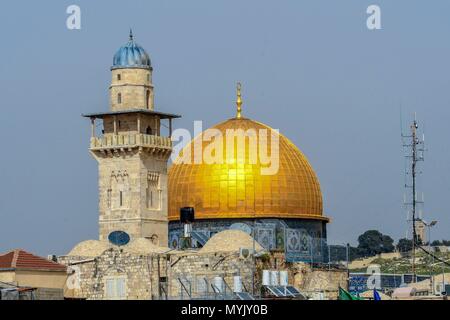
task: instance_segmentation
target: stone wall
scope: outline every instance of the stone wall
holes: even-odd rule
[[[138,152],[136,148],[135,152],[109,154],[95,151],[93,154],[99,165],[99,240],[106,240],[110,232],[118,230],[125,231],[133,238],[145,237],[151,239],[156,239],[155,243],[165,247],[168,243],[167,196],[167,162],[168,154],[158,156],[144,152]],[[150,208],[148,198],[151,193],[156,206]]]
[[[257,263],[256,286],[259,287],[262,283],[262,271],[267,270],[288,271],[288,283],[298,289],[309,298],[318,299],[320,295],[323,299],[329,299],[334,300],[338,298],[339,286],[345,289],[348,289],[348,277],[347,270],[334,268],[328,269],[325,264],[324,267],[312,266],[308,263],[301,262],[291,263],[285,261],[285,255],[283,251],[273,251],[269,254],[259,257]]]
[[[34,294],[35,294],[35,299],[38,300],[63,300],[64,298],[64,290],[62,289],[48,288],[37,288]]]
[[[251,291],[252,267],[252,259],[239,259],[239,253],[221,253],[201,254],[197,252],[177,252],[169,254],[139,255],[129,253],[121,249],[111,248],[98,257],[94,258],[64,256],[59,258],[59,262],[68,265],[73,272],[68,279],[64,296],[72,298],[97,299],[108,299],[105,286],[107,279],[124,277],[126,284],[126,292],[125,299],[175,299],[186,298],[190,295],[194,298],[213,293],[212,285],[217,277],[224,278],[227,289],[223,290],[228,294],[234,290],[234,276],[241,276],[244,290]],[[180,281],[184,284],[187,290],[183,289]]]
[[[154,106],[154,99],[153,86],[151,82],[152,73],[151,70],[142,68],[122,68],[112,70],[112,79],[110,89],[110,104],[113,111],[128,109],[146,109],[153,110]],[[121,95],[120,104],[118,98],[119,92]]]
[[[59,258],[59,262],[68,265],[73,273],[69,276],[65,292],[65,297],[92,299],[104,299],[115,298],[106,296],[106,283],[108,279],[123,278],[125,282],[123,299],[175,299],[206,298],[213,299],[218,295],[214,291],[223,283],[220,295],[226,298],[232,298],[231,292],[236,289],[234,282],[236,276],[241,276],[242,291],[252,292],[253,264],[253,257],[245,258],[240,257],[239,252],[223,252],[203,253],[196,251],[173,251],[166,253],[142,254],[130,253],[123,249],[112,248],[95,258],[63,256]],[[311,268],[310,264],[300,263],[286,263],[284,259],[284,253],[275,251],[270,254],[265,254],[256,258],[255,277],[255,288],[261,288],[263,270],[288,270],[289,284],[294,286],[309,297],[316,297],[320,293],[324,299],[336,299],[339,286],[347,289],[347,274],[346,270]],[[256,289],[256,295],[261,293]]]
[[[165,277],[166,260],[164,255],[137,255],[126,252],[121,249],[112,248],[107,250],[100,256],[93,259],[82,257],[71,257],[67,256],[59,258],[59,262],[67,265],[71,268],[73,273],[69,277],[65,292],[66,296],[74,298],[95,299],[101,300],[111,298],[106,295],[106,280],[108,279],[124,277],[125,281],[125,294],[124,299],[151,299],[159,296],[158,285],[160,278]]]
[[[347,290],[348,288],[348,274],[346,270],[339,269],[313,268],[308,264],[302,263],[296,263],[291,266],[290,270],[293,280],[293,285],[309,296],[314,298],[321,294],[324,299],[336,300],[339,293],[339,286]]]

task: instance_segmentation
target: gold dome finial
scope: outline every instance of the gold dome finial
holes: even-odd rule
[[[237,111],[236,118],[239,119],[241,119],[241,108],[242,104],[241,93],[241,84],[239,81],[237,84],[237,101],[236,99]]]

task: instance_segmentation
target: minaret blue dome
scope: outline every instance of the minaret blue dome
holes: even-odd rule
[[[127,44],[119,48],[119,49],[114,56],[113,61],[113,69],[118,68],[144,68],[151,69],[151,62],[149,56],[142,46],[139,45],[134,41],[132,32],[130,29],[130,38]]]

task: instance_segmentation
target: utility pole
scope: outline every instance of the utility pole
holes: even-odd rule
[[[417,149],[416,139],[417,131],[417,124],[415,119],[413,125],[411,125],[412,137],[412,157],[411,164],[412,168],[411,172],[412,178],[412,203],[413,201],[412,208],[412,234],[413,238],[412,245],[412,254],[413,258],[412,263],[413,283],[417,282],[416,281],[415,259],[416,235],[416,230],[415,226],[416,214],[416,171],[417,159],[416,161]]]
[[[417,205],[423,203],[423,196],[421,201],[417,201],[417,175],[421,173],[417,169],[418,162],[424,160],[423,152],[425,151],[424,146],[424,136],[420,139],[418,136],[418,130],[419,126],[415,115],[414,120],[410,127],[410,135],[402,135],[403,142],[403,146],[406,150],[405,158],[407,159],[408,163],[406,172],[406,177],[410,175],[410,179],[405,178],[405,188],[411,188],[411,201],[409,202],[405,201],[405,205],[411,207],[412,215],[411,219],[412,225],[412,271],[413,277],[412,282],[416,283],[416,250],[417,244],[416,221],[421,220],[421,217],[417,218]]]

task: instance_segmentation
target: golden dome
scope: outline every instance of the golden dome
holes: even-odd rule
[[[270,131],[279,137],[279,168],[277,173],[272,175],[261,174],[261,169],[264,165],[260,161],[260,156],[254,164],[248,161],[250,145],[246,139],[245,148],[245,163],[240,162],[236,158],[237,145],[232,160],[225,150],[225,141],[223,145],[223,162],[218,164],[194,164],[194,145],[196,149],[200,143],[203,150],[212,142],[203,140],[204,132],[189,143],[174,162],[169,171],[169,221],[179,221],[179,211],[181,207],[195,207],[195,219],[252,218],[293,218],[312,219],[328,221],[328,218],[322,216],[322,197],[318,179],[307,159],[297,147],[285,137],[263,124],[246,118],[232,118],[213,127],[221,132],[224,138],[227,130],[232,129],[255,130],[266,129],[268,133],[267,155],[271,155]],[[189,155],[191,163],[182,163],[183,155],[187,149],[191,151]]]

